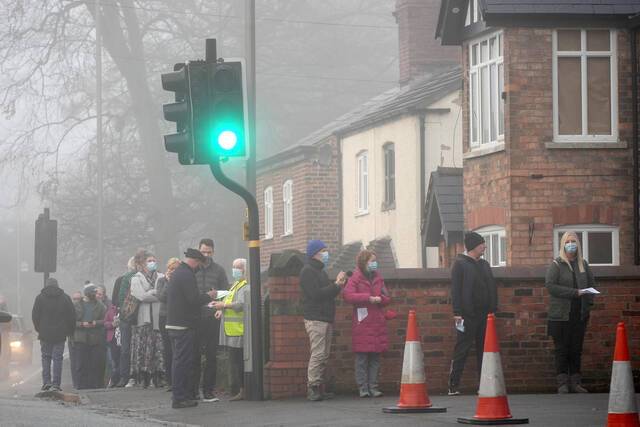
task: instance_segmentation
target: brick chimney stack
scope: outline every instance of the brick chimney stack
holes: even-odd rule
[[[398,24],[399,56],[399,84],[404,84],[425,73],[436,70],[444,65],[459,64],[461,52],[459,47],[443,47],[435,36],[441,0],[396,0],[396,8],[394,15]]]

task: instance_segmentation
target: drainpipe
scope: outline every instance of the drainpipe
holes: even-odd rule
[[[633,134],[632,138],[633,152],[633,218],[634,224],[633,228],[634,250],[634,265],[640,265],[640,229],[639,218],[640,214],[639,195],[639,161],[638,121],[638,66],[637,43],[638,26],[637,25],[630,30],[631,64],[632,68],[632,130]]]
[[[419,214],[420,223],[421,230],[425,220],[425,214],[426,182],[426,137],[425,126],[426,116],[426,112],[422,110],[418,113],[419,123],[420,153],[420,216]],[[425,234],[421,231],[421,248],[422,268],[427,268],[427,257],[425,241]]]

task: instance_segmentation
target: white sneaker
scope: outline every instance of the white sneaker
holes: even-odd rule
[[[125,386],[126,388],[130,388],[136,386],[136,382],[133,378],[128,381],[128,382]]]

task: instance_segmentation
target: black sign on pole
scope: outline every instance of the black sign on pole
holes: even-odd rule
[[[57,221],[50,219],[50,213],[49,208],[45,208],[44,213],[40,214],[35,224],[35,242],[34,265],[34,271],[44,273],[45,284],[50,272],[56,272],[57,260]]]

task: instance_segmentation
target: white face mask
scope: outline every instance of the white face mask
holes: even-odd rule
[[[151,262],[147,262],[147,270],[151,272],[153,272],[157,270],[157,262],[153,261],[149,261]]]

